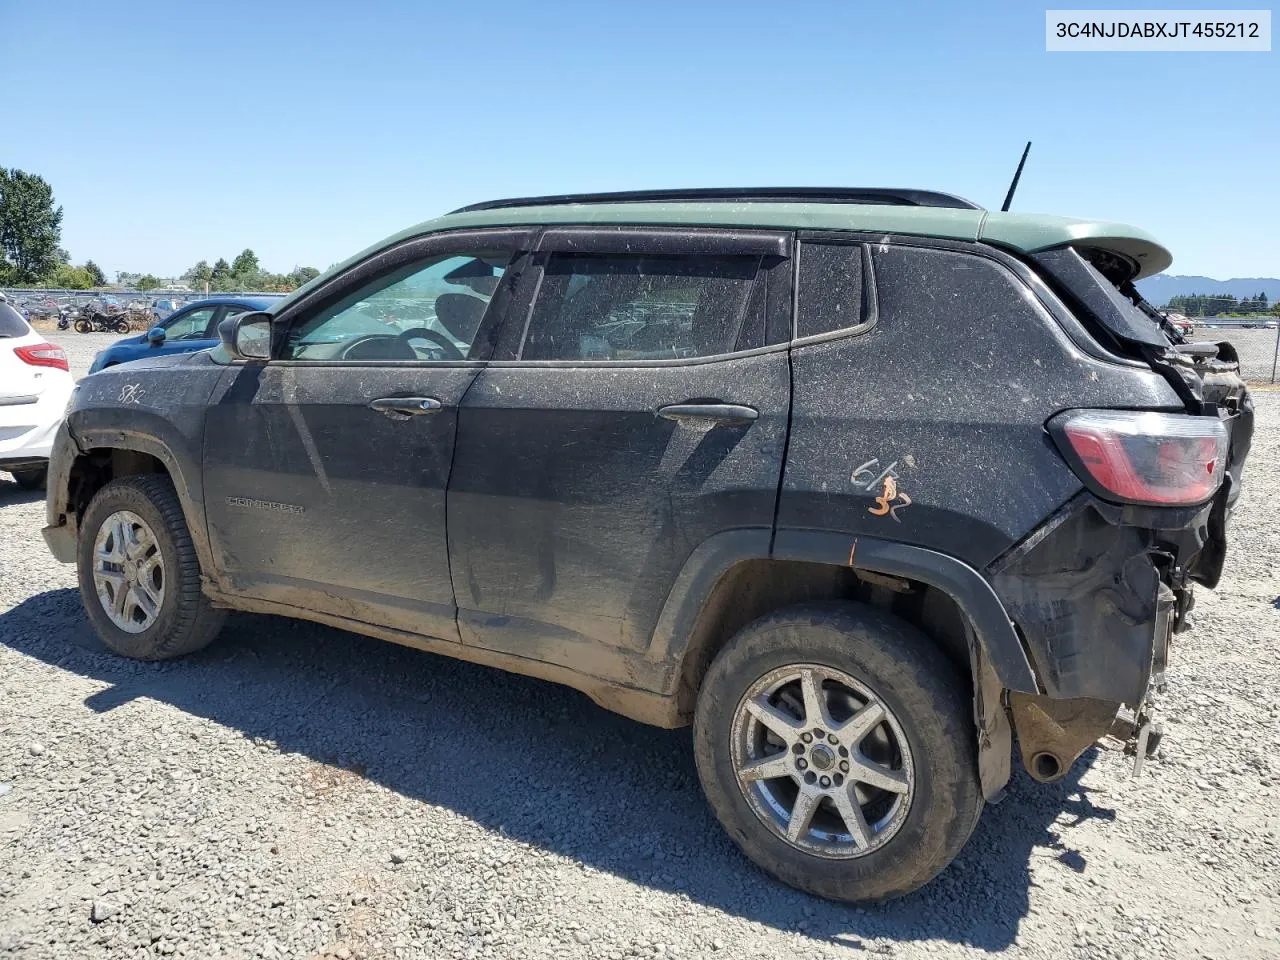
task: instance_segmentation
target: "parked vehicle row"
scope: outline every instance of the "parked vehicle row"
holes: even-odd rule
[[[1217,585],[1252,430],[1252,404],[1230,350],[1184,342],[1132,286],[1172,260],[1151,236],[1126,225],[986,211],[934,191],[772,189],[676,191],[498,201],[463,209],[380,242],[311,287],[260,309],[243,300],[173,321],[206,338],[218,322],[217,348],[102,367],[78,387],[50,459],[45,538],[57,559],[76,564],[85,610],[105,645],[122,655],[159,661],[213,642],[229,609],[303,618],[576,686],[608,709],[663,727],[693,723],[697,769],[711,808],[748,856],[788,884],[846,901],[898,896],[924,885],[955,857],[1010,776],[1015,735],[1029,776],[1053,783],[1103,734],[1127,742],[1140,765],[1161,740],[1151,694],[1163,685],[1173,632],[1187,628],[1194,584]]]
[[[196,301],[167,316],[143,334],[119,340],[98,353],[89,369],[91,373],[122,363],[147,357],[209,349],[218,343],[217,326],[222,320],[242,312],[266,310],[279,298],[266,296],[254,297],[229,296]]]

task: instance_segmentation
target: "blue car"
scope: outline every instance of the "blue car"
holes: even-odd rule
[[[89,370],[90,374],[117,364],[163,354],[198,351],[216,346],[218,342],[217,328],[222,319],[241,312],[265,310],[280,297],[256,296],[227,296],[196,301],[173,313],[144,334],[123,338],[97,354]]]

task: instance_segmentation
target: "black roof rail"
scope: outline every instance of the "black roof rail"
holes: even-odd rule
[[[825,187],[763,187],[758,188],[689,188],[570,194],[492,200],[461,207],[451,213],[459,213],[532,206],[605,203],[721,201],[728,202],[788,202],[901,205],[980,210],[980,206],[957,196],[940,192],[915,189]]]

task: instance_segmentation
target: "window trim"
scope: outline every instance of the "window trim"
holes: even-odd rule
[[[328,366],[357,367],[403,366],[408,367],[474,366],[486,363],[492,355],[512,302],[512,292],[525,269],[528,254],[538,233],[537,227],[500,227],[485,229],[460,229],[417,236],[374,252],[324,283],[274,317],[272,324],[272,355],[268,363],[281,366],[316,367]],[[291,330],[358,289],[388,273],[417,261],[457,252],[486,248],[511,251],[511,258],[502,280],[490,301],[473,343],[488,342],[484,355],[464,360],[301,360],[279,356]]]
[[[869,243],[837,236],[819,239],[819,235],[801,236],[793,260],[794,279],[793,283],[794,295],[791,324],[791,344],[801,346],[862,335],[872,330],[877,325],[879,317],[878,297],[873,260]],[[800,272],[805,243],[813,244],[822,243],[829,245],[859,246],[862,260],[862,293],[866,300],[866,319],[857,324],[803,337],[797,336],[800,310]]]
[[[559,226],[542,231],[528,265],[515,287],[502,334],[489,362],[494,367],[572,368],[589,367],[607,369],[696,365],[764,354],[788,347],[787,341],[772,343],[774,303],[791,303],[791,289],[777,289],[792,284],[793,232],[787,231],[620,226]],[[546,259],[555,254],[643,255],[674,256],[756,256],[761,259],[744,307],[743,323],[751,306],[755,284],[765,284],[765,344],[744,350],[737,349],[701,357],[633,360],[571,359],[535,360],[522,358],[535,304],[540,293]]]

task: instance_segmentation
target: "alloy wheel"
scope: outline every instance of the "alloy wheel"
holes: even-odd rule
[[[797,664],[774,669],[754,682],[737,705],[732,724],[732,761],[739,786],[757,817],[777,835],[796,848],[826,858],[862,857],[887,843],[902,826],[910,809],[915,783],[913,760],[902,727],[885,702],[866,686],[842,670],[814,664]]]
[[[96,593],[104,611],[115,626],[128,633],[142,633],[154,623],[164,602],[166,582],[163,560],[155,533],[143,519],[131,511],[119,511],[107,517],[100,527],[96,537],[93,556],[93,580]]]

